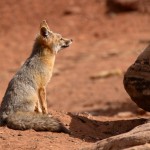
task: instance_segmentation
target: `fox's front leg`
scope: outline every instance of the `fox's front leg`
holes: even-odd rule
[[[46,95],[46,91],[45,87],[43,87],[39,89],[39,98],[41,106],[42,112],[44,114],[48,114],[47,106]]]

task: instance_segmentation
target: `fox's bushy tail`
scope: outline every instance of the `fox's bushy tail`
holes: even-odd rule
[[[48,116],[50,115],[37,113],[31,112],[18,112],[8,115],[8,117],[6,123],[7,127],[12,128],[10,129],[21,130],[33,129],[37,131],[45,131],[58,132],[62,132],[69,133],[69,131],[58,119]]]

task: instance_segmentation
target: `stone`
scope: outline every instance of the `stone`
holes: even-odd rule
[[[111,137],[97,142],[93,144],[92,145],[92,146],[86,148],[82,148],[82,150],[124,150],[148,150],[150,147],[150,145],[146,143],[150,143],[150,123],[148,122],[146,123],[136,127],[130,131],[126,133]]]
[[[126,90],[129,95],[134,102],[141,108],[147,111],[150,111],[150,44],[138,57],[134,63],[129,67],[124,76],[124,82],[123,80],[125,90]]]

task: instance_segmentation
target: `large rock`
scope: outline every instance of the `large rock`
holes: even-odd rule
[[[150,145],[146,143],[150,143],[150,123],[145,123],[145,124],[138,126],[132,130],[126,133],[111,137],[97,142],[90,147],[88,147],[81,150],[148,150],[150,149]]]
[[[130,96],[131,98],[138,106],[147,111],[150,111],[150,44],[139,56],[135,62],[135,63],[130,66],[124,76],[124,81],[123,81],[125,89]]]
[[[108,12],[118,12],[133,11],[137,11],[146,13],[150,13],[150,0],[107,0],[106,3],[107,9],[108,7]]]

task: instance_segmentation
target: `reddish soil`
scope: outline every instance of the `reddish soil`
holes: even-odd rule
[[[69,135],[63,133],[37,132],[32,130],[24,131],[19,131],[11,130],[5,127],[0,127],[0,149],[14,149],[60,150],[73,150],[86,147],[97,141],[108,137],[126,132],[130,130],[141,123],[141,118],[148,118],[150,115],[137,107],[130,99],[123,87],[123,74],[126,70],[134,61],[143,48],[147,46],[150,41],[150,29],[149,25],[150,19],[150,15],[145,13],[133,12],[129,12],[118,14],[113,13],[106,14],[105,0],[83,0],[79,1],[71,0],[44,0],[19,0],[13,0],[9,1],[1,0],[0,3],[0,58],[1,62],[0,67],[0,99],[2,99],[8,83],[14,74],[29,55],[31,51],[33,42],[35,37],[38,32],[40,22],[45,18],[52,30],[61,34],[67,37],[71,37],[74,41],[71,47],[58,54],[52,79],[47,88],[47,96],[49,112],[60,119],[70,130],[73,134]],[[106,77],[98,78],[98,74],[102,71],[109,71],[117,69],[120,72]]]

